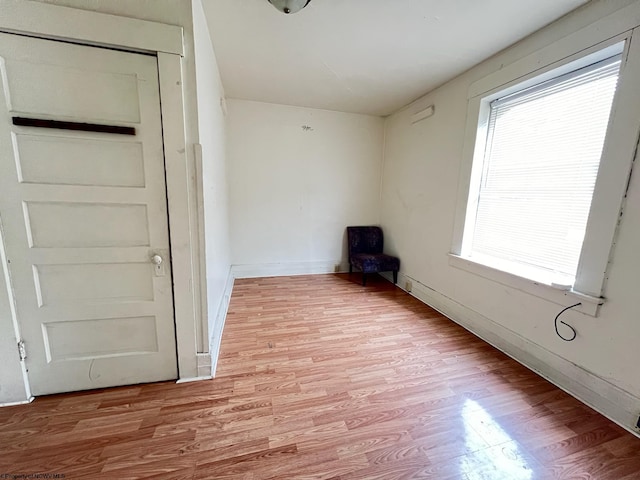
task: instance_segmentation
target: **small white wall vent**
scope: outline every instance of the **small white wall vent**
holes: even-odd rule
[[[435,109],[434,105],[430,105],[424,109],[417,112],[412,115],[411,119],[411,123],[414,124],[432,116],[435,114]]]

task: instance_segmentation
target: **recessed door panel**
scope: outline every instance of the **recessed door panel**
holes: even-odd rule
[[[32,247],[46,248],[113,247],[149,246],[148,218],[146,204],[120,204],[73,202],[45,202],[24,202],[25,222]]]
[[[123,187],[144,187],[144,168],[142,144],[138,142],[130,142],[114,140],[109,141],[75,136],[46,134],[36,135],[14,134],[15,156],[17,161],[18,181],[26,183],[68,185],[106,186]]]
[[[41,265],[34,265],[34,283],[38,297],[38,306],[66,306],[76,303],[117,303],[139,301],[154,301],[154,295],[152,266],[147,262],[139,263],[116,263]],[[99,283],[101,288],[94,288],[94,283]]]
[[[58,362],[69,360],[93,359],[124,356],[132,356],[158,352],[156,324],[154,317],[150,316],[128,317],[101,319],[89,319],[77,321],[48,322],[43,325],[44,331],[45,346],[48,362]]]
[[[18,114],[44,115],[50,118],[68,119],[73,118],[82,118],[87,121],[108,122],[121,122],[140,123],[140,104],[131,100],[139,97],[138,90],[139,79],[136,73],[121,73],[97,70],[90,67],[85,69],[80,65],[55,65],[56,58],[40,59],[38,63],[15,60],[10,57],[4,57],[5,61],[6,85],[5,89],[9,111]]]

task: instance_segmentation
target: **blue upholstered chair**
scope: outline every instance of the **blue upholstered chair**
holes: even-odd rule
[[[354,267],[362,272],[362,286],[366,285],[366,274],[387,271],[392,271],[394,284],[397,283],[397,278],[400,262],[398,258],[383,253],[383,237],[382,228],[375,226],[348,226],[347,231],[348,241],[349,271],[352,272]]]

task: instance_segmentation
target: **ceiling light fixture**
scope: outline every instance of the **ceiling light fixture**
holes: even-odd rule
[[[309,4],[311,0],[267,0],[278,10],[286,14],[296,13],[304,8]]]

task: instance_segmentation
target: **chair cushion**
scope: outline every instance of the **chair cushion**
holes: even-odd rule
[[[395,271],[399,270],[399,258],[384,254],[373,254],[359,253],[352,255],[351,260],[352,265],[366,273],[369,273],[385,271]]]
[[[382,228],[375,226],[347,226],[349,254],[351,255],[363,253],[378,254],[383,254],[383,237]]]

